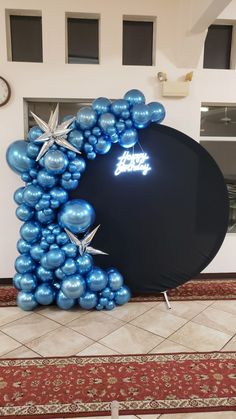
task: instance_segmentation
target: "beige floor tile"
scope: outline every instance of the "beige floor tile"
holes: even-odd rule
[[[194,301],[199,303],[205,306],[209,306],[211,305],[216,301],[214,300],[194,300]]]
[[[225,351],[236,351],[236,336],[232,338],[226,345],[222,350]]]
[[[78,306],[69,310],[62,310],[57,307],[53,306],[49,306],[51,307],[42,307],[38,310],[38,314],[42,315],[50,319],[63,325],[67,324],[75,319],[87,314],[88,314],[88,311],[82,310],[78,307]]]
[[[83,417],[76,417],[72,419],[110,419],[110,418],[109,414],[108,416],[99,416],[87,417],[89,416]],[[120,415],[120,419],[136,419],[137,417],[138,416],[130,415]],[[159,416],[154,417],[157,419]]]
[[[111,311],[107,311],[106,314],[108,314],[118,319],[122,320],[126,322],[129,322],[147,311],[160,303],[146,302],[135,302],[133,303],[129,303],[123,306],[117,307]]]
[[[167,339],[161,343],[150,351],[149,353],[169,353],[188,352],[193,352],[193,349],[187,347],[171,341]]]
[[[136,327],[130,324],[127,324],[117,330],[104,338],[100,340],[100,343],[105,345],[118,352],[124,354],[147,353],[156,346],[163,340],[162,338],[149,332]]]
[[[100,339],[122,326],[125,323],[100,311],[94,311],[71,322],[67,324],[67,326],[78,332],[87,336],[96,341]]]
[[[52,331],[46,335],[38,338],[26,344],[28,347],[43,356],[67,356],[74,355],[85,348],[93,343],[92,340],[76,332],[69,328],[62,326],[57,329]]]
[[[214,302],[214,303],[211,307],[215,309],[221,310],[232,314],[236,315],[236,300],[227,300],[229,301],[223,300],[225,301],[218,301]]]
[[[1,307],[0,318],[0,326],[1,326],[14,321],[18,319],[26,316],[31,314],[31,312],[24,311],[17,307]]]
[[[171,336],[169,340],[173,341],[197,351],[210,351],[219,350],[230,340],[230,335],[224,333],[214,329],[202,325],[196,324],[198,323],[189,322]]]
[[[4,355],[20,346],[21,346],[21,344],[15,340],[10,337],[6,335],[0,331],[0,356]]]
[[[221,310],[215,309],[211,307],[208,307],[201,313],[192,320],[195,323],[201,324],[206,326],[223,332],[228,334],[232,336],[236,333],[236,315],[231,314]]]
[[[193,301],[173,301],[175,302],[171,302],[171,310],[167,313],[169,313],[175,316],[178,316],[185,319],[190,320],[205,309],[205,307],[201,304],[197,302]],[[158,305],[158,310],[165,312],[167,311],[166,304],[162,303]]]
[[[95,343],[81,351],[82,352],[77,353],[77,355],[82,356],[87,356],[106,355],[115,355],[119,354],[119,353],[97,342]]]
[[[130,323],[134,325],[142,328],[163,337],[167,337],[186,323],[187,320],[173,315],[168,312],[164,312],[158,309],[158,306],[157,306],[137,318]]]
[[[40,357],[40,355],[24,346],[21,346],[13,351],[9,352],[3,356],[1,357],[4,358],[29,358]]]
[[[1,328],[5,333],[22,343],[26,343],[55,329],[61,326],[57,323],[43,316],[34,313],[17,320],[2,327]]]
[[[161,419],[236,419],[236,412],[230,411],[224,411],[220,412],[209,412],[189,413],[167,414],[165,414],[161,415]]]
[[[157,414],[155,415],[137,415],[137,418],[142,419],[157,419],[161,417],[162,416]]]

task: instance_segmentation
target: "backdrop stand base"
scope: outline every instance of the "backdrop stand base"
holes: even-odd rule
[[[167,291],[162,291],[164,292],[161,292],[164,296],[165,301],[168,309],[171,309],[171,306],[168,298]]]

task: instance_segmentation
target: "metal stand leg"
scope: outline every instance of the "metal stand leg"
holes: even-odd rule
[[[119,417],[119,402],[117,401],[112,401],[111,404],[111,419],[118,419]]]
[[[164,296],[165,301],[168,308],[169,309],[171,309],[171,306],[168,298],[167,291],[163,291],[165,292],[161,292]]]

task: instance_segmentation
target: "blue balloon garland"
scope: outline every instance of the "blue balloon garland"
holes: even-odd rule
[[[48,305],[56,303],[59,308],[67,310],[77,304],[84,309],[111,310],[117,305],[124,305],[131,297],[130,290],[125,286],[123,277],[117,269],[113,268],[105,270],[95,265],[94,258],[85,245],[83,252],[70,238],[67,231],[77,235],[83,235],[81,241],[85,240],[95,219],[95,211],[89,203],[81,199],[69,200],[68,192],[77,188],[81,177],[86,168],[86,162],[83,157],[57,143],[53,143],[42,157],[36,161],[42,145],[36,141],[44,133],[38,125],[30,129],[26,140],[17,140],[8,147],[6,158],[11,169],[21,176],[26,185],[17,189],[13,197],[17,205],[16,217],[25,223],[20,228],[20,238],[17,243],[17,248],[20,254],[15,261],[16,274],[13,279],[13,284],[18,291],[17,305],[24,310],[32,310],[39,305]],[[110,151],[113,143],[117,143],[125,149],[132,147],[138,142],[138,130],[147,126],[152,122],[161,123],[165,116],[165,110],[162,104],[154,102],[145,105],[145,95],[135,88],[125,94],[123,99],[119,99],[112,102],[108,99],[101,97],[94,100],[91,106],[81,108],[69,126],[67,137],[68,143],[91,160]],[[66,116],[62,122],[68,121],[72,116]]]

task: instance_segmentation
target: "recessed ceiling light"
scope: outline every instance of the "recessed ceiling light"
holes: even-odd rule
[[[201,112],[208,112],[209,111],[209,107],[203,106],[201,106]]]

